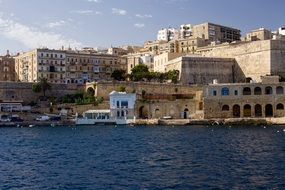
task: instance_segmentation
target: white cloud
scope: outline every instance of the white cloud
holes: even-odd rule
[[[127,14],[127,11],[122,9],[114,8],[112,8],[112,14],[121,15],[122,15],[122,16]]]
[[[102,1],[99,0],[86,0],[89,2],[98,3]]]
[[[82,14],[89,15],[87,14],[92,14],[93,12],[93,10],[73,10],[75,11],[71,11],[71,13]]]
[[[142,14],[136,14],[135,16],[139,18],[152,18],[152,15],[148,14],[140,15]]]
[[[95,11],[95,14],[98,15],[102,15],[102,12],[98,11]]]
[[[58,49],[63,46],[78,47],[78,48],[84,46],[79,42],[75,40],[66,38],[60,34],[45,32],[41,31],[37,28],[30,27],[26,25],[21,24],[9,19],[4,19],[0,17],[0,35],[4,36],[5,38],[17,41],[29,48],[33,48],[46,47],[53,49]]]
[[[53,28],[62,26],[66,24],[67,23],[63,20],[58,21],[52,22],[51,22],[47,24],[48,29],[49,28]]]
[[[141,23],[138,23],[134,24],[134,27],[139,28],[144,28],[145,26],[145,24]]]

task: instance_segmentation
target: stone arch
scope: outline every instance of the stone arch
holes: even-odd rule
[[[229,111],[229,106],[227,105],[223,105],[222,107],[222,111]]]
[[[271,104],[267,104],[265,107],[265,117],[273,117],[273,106]]]
[[[160,109],[156,108],[154,112],[155,119],[156,118],[161,118],[161,113]]]
[[[141,106],[139,109],[139,118],[146,119],[148,118],[148,111],[145,106]]]
[[[284,105],[281,103],[280,103],[276,105],[276,109],[279,110],[284,110]]]
[[[265,93],[266,95],[270,95],[273,94],[273,90],[271,86],[267,86],[265,89]]]
[[[86,93],[90,96],[94,96],[95,95],[95,91],[94,88],[90,87],[89,87],[86,92],[88,92]]]
[[[254,95],[262,95],[262,89],[259,87],[255,87],[254,90]]]
[[[240,106],[236,104],[236,105],[233,106],[233,117],[235,117],[239,118],[241,116],[240,107]]]
[[[251,105],[247,104],[245,105],[244,106],[244,110],[243,108],[244,113],[244,117],[251,117]]]
[[[255,107],[255,117],[262,117],[262,106],[260,104],[256,104]]]
[[[243,95],[251,95],[251,91],[250,87],[244,87],[243,90]]]
[[[187,108],[185,108],[183,114],[183,119],[188,119],[189,117],[189,109]]]
[[[276,94],[284,94],[284,88],[282,86],[278,86],[276,89]]]

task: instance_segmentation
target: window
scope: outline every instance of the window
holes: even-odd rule
[[[217,91],[215,90],[213,90],[213,96],[217,96]]]
[[[117,117],[120,117],[120,111],[117,111]]]
[[[276,109],[279,110],[284,110],[284,105],[280,103],[278,105],[277,103]]]
[[[282,86],[278,86],[276,89],[276,94],[284,94],[284,90]]]
[[[272,94],[273,92],[272,91],[272,87],[269,86],[265,88],[265,94],[268,95]]]
[[[128,101],[122,101],[121,103],[121,107],[129,108],[128,107]]]
[[[223,88],[222,88],[221,92],[222,96],[229,96],[229,88],[225,87]]]
[[[251,95],[251,89],[249,87],[245,87],[243,90],[243,95]]]
[[[254,95],[261,95],[262,93],[262,91],[260,87],[256,87],[254,90]]]
[[[227,105],[223,105],[222,110],[223,111],[229,111],[229,106]]]
[[[235,90],[234,92],[234,96],[235,94],[237,97],[238,93],[238,90]]]
[[[117,101],[117,108],[120,108],[120,103],[121,102]]]

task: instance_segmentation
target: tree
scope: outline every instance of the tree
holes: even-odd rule
[[[167,79],[170,80],[171,80],[172,83],[177,83],[179,78],[179,70],[171,70],[169,71],[168,71],[166,75],[167,75]]]
[[[46,92],[47,90],[51,90],[51,86],[48,82],[46,78],[40,78],[39,82],[38,82],[34,84],[33,84],[32,88],[33,92],[40,93],[38,92],[43,92],[43,96],[46,97]]]
[[[119,92],[126,92],[126,87],[124,86],[119,86],[118,89]]]
[[[122,81],[126,80],[126,71],[121,69],[117,69],[116,71],[115,69],[111,75],[111,77],[115,80]]]
[[[149,76],[149,71],[147,66],[143,64],[138,64],[140,65],[136,65],[131,71],[132,71],[131,74],[131,80],[136,81],[140,81],[147,78],[148,74]]]

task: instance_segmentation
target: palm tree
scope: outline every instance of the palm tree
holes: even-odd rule
[[[46,97],[46,92],[47,90],[51,90],[51,86],[48,82],[46,78],[40,78],[39,82],[34,84],[33,85],[32,90],[37,93],[41,92],[41,91],[43,92],[43,96]]]

